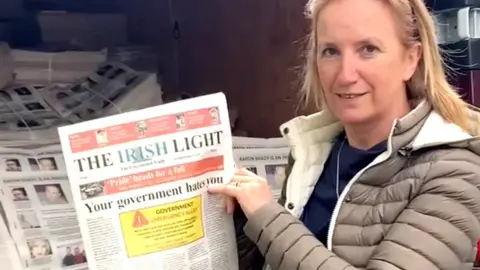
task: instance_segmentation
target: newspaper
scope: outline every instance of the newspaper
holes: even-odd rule
[[[205,96],[59,128],[59,133],[80,225],[90,269],[97,270],[147,269],[170,270],[192,269],[237,270],[238,266],[235,232],[232,217],[226,213],[223,197],[208,194],[207,185],[226,183],[233,177],[234,167],[231,136],[226,99],[222,93]]]
[[[107,60],[107,50],[95,52],[75,51],[47,52],[28,50],[13,49],[12,52],[13,64],[16,76],[14,80],[18,83],[29,84],[43,84],[48,85],[52,83],[72,83],[87,76]]]
[[[0,91],[0,121],[8,125],[8,130],[20,130],[26,128],[27,126],[32,129],[45,128],[59,122],[60,118],[57,112],[56,112],[45,102],[40,93],[41,86],[27,85],[16,85]]]
[[[288,143],[286,139],[281,137],[277,138],[264,138],[244,137],[240,137],[234,136],[233,139],[233,148],[236,149],[260,148],[271,148],[288,147]]]
[[[38,143],[45,138],[55,138],[58,142],[57,130],[52,128],[60,125],[66,121],[49,105],[45,102],[40,93],[43,85],[14,85],[10,87],[0,90],[0,146],[19,146],[23,144],[32,144],[32,140]]]
[[[125,97],[134,92],[137,99],[142,96],[151,102],[152,92],[161,94],[161,90],[156,81],[156,74],[138,72],[120,63],[111,63],[109,62],[99,67],[95,72],[71,85],[53,84],[48,86],[41,92],[42,96],[54,109],[62,117],[72,123],[93,119],[112,114],[112,108],[114,114],[125,111],[120,105],[115,104]],[[129,99],[128,102],[131,106],[136,104],[134,100]],[[158,98],[156,105],[161,104],[163,99]],[[144,100],[141,104],[145,104]]]
[[[286,170],[290,148],[288,147],[281,147],[279,148],[266,148],[234,149],[234,156],[238,166],[247,169],[260,176],[266,179],[272,191],[273,195],[276,200],[280,197],[282,186],[286,176]]]
[[[3,195],[2,200],[12,238],[16,245],[24,269],[39,269],[58,270],[68,266],[73,270],[88,269],[84,253],[84,246],[82,242],[69,182],[66,175],[65,166],[60,145],[54,145],[34,149],[0,148],[1,187]]]
[[[67,119],[73,117],[72,122],[77,122],[82,119],[86,119],[88,115],[100,116],[95,114],[111,104],[116,98],[125,92],[130,85],[134,83],[138,77],[138,73],[124,65],[120,64],[109,63],[100,67],[93,73],[86,78],[79,81],[72,85],[66,85],[54,84],[50,86],[42,92],[45,100],[54,107],[57,112],[63,117]]]
[[[148,73],[137,72],[122,64],[116,63],[111,63],[101,66],[94,74],[74,84],[53,84],[46,87],[42,85],[15,85],[9,88],[0,90],[0,146],[11,147],[30,145],[34,140],[36,144],[55,143],[59,141],[57,128],[64,125],[135,110],[158,105],[163,103],[161,87],[157,84],[157,75]]]

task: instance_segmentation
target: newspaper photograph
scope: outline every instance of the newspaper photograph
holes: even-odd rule
[[[247,169],[260,176],[266,179],[272,191],[275,201],[280,197],[282,186],[286,176],[286,170],[290,148],[288,147],[282,147],[280,148],[262,148],[240,149],[234,149],[234,157],[239,167]]]
[[[72,125],[58,128],[74,201],[85,246],[86,256],[91,270],[123,270],[139,269],[178,270],[187,269],[238,270],[235,232],[232,217],[227,214],[223,197],[207,193],[208,185],[227,183],[232,179],[234,171],[231,134],[226,99],[224,93],[218,93]]]
[[[21,263],[24,269],[34,270],[39,269],[59,270],[65,267],[77,270],[84,270],[88,269],[85,253],[69,182],[66,173],[64,161],[60,145],[53,145],[34,149],[0,148],[0,169],[2,173],[1,181],[2,195],[2,202],[5,211],[7,223],[13,240],[17,248]]]

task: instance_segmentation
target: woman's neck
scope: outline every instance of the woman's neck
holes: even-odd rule
[[[378,124],[355,126],[345,126],[345,130],[349,145],[355,148],[365,150],[369,149],[383,141],[389,138],[388,137],[392,127],[393,121],[388,125],[378,125]]]
[[[365,150],[369,149],[378,144],[388,139],[392,128],[393,123],[395,119],[399,119],[407,115],[411,110],[411,108],[407,101],[400,103],[399,106],[389,114],[383,114],[369,122],[356,125],[345,125],[345,130],[348,141],[351,146],[356,148]]]

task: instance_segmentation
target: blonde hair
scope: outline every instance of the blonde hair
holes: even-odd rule
[[[424,0],[382,0],[389,4],[401,20],[403,33],[401,33],[406,46],[410,46],[417,42],[421,42],[423,52],[417,68],[410,81],[407,82],[408,96],[413,99],[422,98],[426,98],[437,112],[447,121],[455,124],[467,131],[469,130],[468,110],[471,106],[464,102],[447,80],[443,60],[438,47],[434,21],[423,1]],[[321,110],[324,106],[323,91],[320,84],[317,71],[317,47],[316,33],[318,17],[320,12],[330,0],[309,0],[306,7],[307,16],[311,21],[311,31],[308,39],[306,61],[304,69],[304,79],[301,93],[306,105],[314,105],[317,110]]]

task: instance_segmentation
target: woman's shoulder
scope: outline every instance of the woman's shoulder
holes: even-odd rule
[[[403,171],[403,180],[410,179],[415,183],[412,187],[412,196],[423,202],[431,202],[436,201],[439,203],[445,199],[458,202],[450,207],[446,207],[449,212],[454,211],[454,205],[467,203],[467,209],[474,214],[477,220],[480,220],[480,185],[480,156],[476,152],[471,150],[467,147],[456,147],[444,146],[442,147],[434,147],[430,149],[425,149],[413,154]],[[431,209],[439,207],[438,203],[428,204],[422,203],[426,209]]]
[[[425,181],[440,178],[450,178],[463,179],[473,183],[480,188],[480,154],[468,147],[457,147],[446,145],[435,147],[422,149],[413,153],[407,162],[407,166],[403,170],[409,170]]]
[[[414,165],[425,163],[431,163],[432,165],[435,163],[443,163],[448,168],[455,169],[462,168],[462,166],[475,166],[480,168],[480,153],[474,150],[469,147],[458,147],[447,145],[443,145],[445,146],[440,146],[422,149],[417,151],[412,154],[412,159],[410,163]]]
[[[431,111],[412,141],[407,146],[412,157],[409,163],[417,166],[420,164],[427,164],[430,171],[434,170],[449,171],[460,173],[465,170],[477,170],[480,172],[480,122],[472,121],[471,127],[479,126],[475,131],[471,130],[467,131],[456,125],[445,120],[436,111]]]

